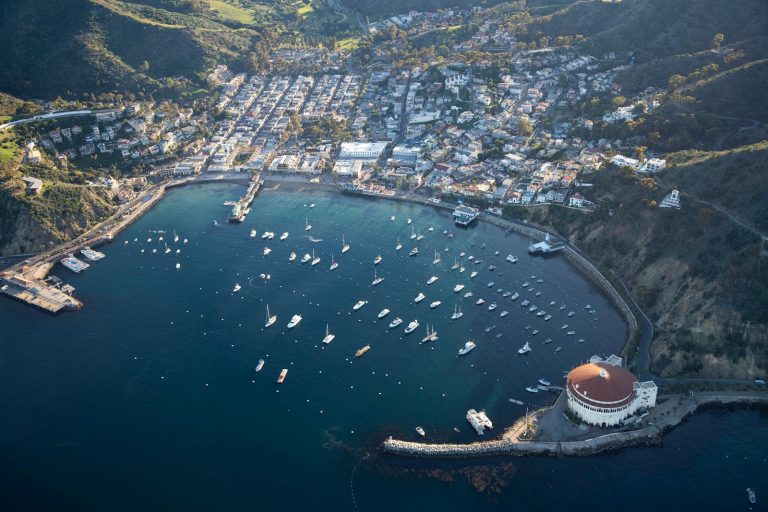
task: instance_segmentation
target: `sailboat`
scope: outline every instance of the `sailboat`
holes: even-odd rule
[[[179,237],[176,233],[174,229],[174,240],[173,238],[174,243],[177,243],[179,241]]]
[[[308,231],[312,229],[312,226],[308,223],[308,219],[306,217],[305,219],[305,231]]]
[[[420,230],[418,230],[418,234],[416,238],[417,241],[419,241],[423,239],[424,237],[420,232]]]
[[[455,320],[460,318],[463,316],[463,312],[461,312],[460,308],[456,304],[454,311],[454,312],[451,317],[451,320]]]
[[[321,259],[320,258],[315,256],[314,249],[312,251],[312,260],[310,264],[310,266],[313,266],[319,263]]]
[[[349,249],[349,243],[348,245],[345,241],[344,235],[342,235],[342,254],[348,251]]]
[[[332,342],[335,337],[335,335],[330,333],[329,330],[328,323],[326,326],[326,332],[325,336],[322,340],[323,344],[328,344]]]
[[[165,254],[167,254],[173,251],[167,246],[167,242],[165,245]]]
[[[403,246],[398,237],[397,239],[397,243],[395,247],[396,252],[397,251],[401,250]]]
[[[427,334],[423,339],[422,337],[421,343],[432,342],[439,340],[437,332],[433,327],[430,331],[430,329],[429,324],[427,327]]]
[[[451,270],[455,270],[459,268],[460,266],[460,265],[455,257],[455,259],[454,263],[451,267]]]
[[[270,315],[269,308],[267,304],[266,315],[265,328],[269,327],[275,323],[277,319],[277,315]]]
[[[376,268],[374,268],[374,271],[375,277],[372,283],[372,286],[375,286],[381,283],[384,279],[385,278],[377,276]]]
[[[329,270],[334,270],[338,267],[338,263],[334,261],[334,258],[332,253],[332,262],[330,266]]]
[[[437,251],[435,251],[435,255],[434,259],[432,263],[434,265],[440,263],[440,257]]]
[[[412,226],[412,232],[410,238],[411,240],[416,239],[417,236]]]

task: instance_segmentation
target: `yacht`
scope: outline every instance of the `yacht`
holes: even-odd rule
[[[260,359],[258,362],[257,366],[255,367],[255,371],[259,373],[262,369],[265,363],[265,361],[264,359]]]
[[[569,331],[565,334],[570,335],[574,335],[575,333],[576,332],[572,330],[570,331]]]
[[[505,310],[500,313],[500,317],[504,317],[508,315],[510,313],[506,310]]]
[[[306,217],[305,219],[305,231],[308,231],[312,229],[312,226],[308,223],[308,219]]]
[[[548,344],[552,342],[552,339],[551,338],[547,338],[546,340],[545,338],[544,344]]]
[[[353,310],[358,310],[364,306],[367,302],[367,301],[360,300],[353,306]]]
[[[403,321],[401,318],[397,317],[389,324],[389,329],[394,328],[401,324]]]
[[[746,490],[748,498],[749,503],[752,504],[756,504],[756,495],[754,491],[750,488],[747,488]]]
[[[423,428],[419,426],[417,426],[416,429],[415,429],[418,434],[423,437],[425,436],[425,432]]]
[[[277,380],[278,385],[279,384],[282,384],[284,381],[288,372],[288,369],[282,369]]]
[[[455,261],[453,265],[451,266],[451,270],[455,270],[459,268],[460,266],[460,265],[455,258]]]
[[[512,293],[508,291],[505,291],[502,295],[503,298],[509,297]]]
[[[551,301],[549,304],[550,307],[555,305],[556,303],[556,301]]]
[[[236,283],[232,291],[232,293],[236,293],[241,290],[241,285],[238,284],[240,283]]]
[[[480,298],[476,301],[476,305],[481,305],[485,303],[485,300],[482,298]]]
[[[461,273],[465,272],[466,268],[465,270],[465,267],[461,266],[459,269],[459,273]]]
[[[251,229],[250,231],[250,235],[249,235],[252,239],[256,237],[257,233],[256,229]]]
[[[315,256],[314,250],[313,248],[312,255],[312,260],[310,264],[312,266],[316,265],[317,264],[321,261],[321,258]]]
[[[560,352],[562,349],[563,348],[559,346],[555,349],[555,353]]]
[[[300,323],[302,319],[301,315],[292,315],[291,321],[287,324],[287,328],[291,329],[292,328],[296,326]]]
[[[332,262],[329,268],[329,270],[333,271],[334,270],[337,268],[338,268],[338,262],[336,262],[335,263],[334,258],[332,253]]]
[[[524,346],[518,350],[518,354],[523,355],[527,353],[532,351],[529,342],[525,342]]]
[[[442,302],[438,300],[439,301],[435,301],[430,304],[430,308],[432,309],[436,308],[442,304]]]
[[[374,265],[378,265],[382,260],[382,256],[381,255],[377,255],[374,259]]]
[[[270,233],[269,231],[265,231],[262,235],[262,240],[265,240],[269,238]]]
[[[470,261],[474,259],[474,256],[472,255],[470,255],[467,259]]]
[[[496,284],[492,281],[490,281],[487,285],[488,288],[491,288]]]
[[[521,302],[521,306],[523,307],[527,307],[530,303],[530,301],[529,300],[525,300]]]
[[[271,249],[269,247],[265,247],[263,251],[263,255],[266,256],[270,254],[271,253]]]
[[[470,278],[473,278],[477,276],[478,274],[478,272],[476,271],[472,271],[470,275]]]
[[[438,333],[434,329],[433,327],[431,331],[429,325],[427,328],[427,332],[426,337],[422,338],[421,343],[434,342],[438,340]]]
[[[433,275],[433,276],[430,277],[427,282],[427,285],[431,285],[432,284],[438,280],[438,277]]]
[[[561,304],[559,308],[559,310],[564,310],[566,309],[566,305],[565,304]]]
[[[414,303],[418,303],[424,300],[425,296],[421,291],[415,298],[414,301]]]
[[[395,245],[395,250],[397,251],[401,250],[403,246],[398,237],[396,247]]]
[[[537,335],[539,332],[539,330],[535,329],[534,329],[531,334],[533,335]]]
[[[280,241],[284,241],[285,240],[288,238],[289,234],[288,232],[283,232],[280,237]]]
[[[409,253],[409,257],[410,255],[412,257],[417,255],[418,253],[418,248],[414,247]]]
[[[454,287],[453,291],[456,293],[458,293],[462,291],[465,287],[466,286],[462,284],[458,284]]]
[[[544,318],[545,321],[549,321],[552,317],[552,315],[550,314],[546,314],[546,316]]]
[[[525,390],[531,393],[538,393],[539,391],[540,390],[536,387],[532,386],[529,386],[525,388]]]
[[[464,293],[464,298],[469,298],[473,296],[473,292],[469,291]]]
[[[291,252],[289,257],[289,261],[293,262],[296,258],[296,254],[295,252]]]
[[[519,293],[515,292],[517,293],[515,293],[511,296],[511,300],[513,300],[513,301],[519,298]]]
[[[461,253],[460,251],[459,257],[463,257],[461,258],[465,257],[466,253],[462,251]]]
[[[313,208],[315,207],[315,203],[311,203],[309,206],[309,208]]]
[[[451,316],[451,320],[456,320],[462,317],[463,315],[463,311],[462,313],[459,307],[458,309],[458,305],[456,305],[454,311],[454,312]]]
[[[418,320],[412,320],[405,329],[405,334],[408,334],[412,332],[417,328],[418,328],[419,324]]]
[[[470,340],[464,344],[464,346],[459,349],[459,354],[460,356],[464,356],[470,353],[477,345],[474,341]]]
[[[546,311],[542,310],[539,310],[536,314],[537,317],[541,317],[546,315]]]
[[[488,307],[488,311],[493,311],[497,308],[497,304],[494,302],[492,302]]]
[[[265,327],[266,329],[275,323],[277,319],[277,315],[270,315],[269,308],[267,304],[266,316]]]
[[[512,263],[516,263],[518,260],[519,259],[510,254],[506,257],[506,261]]]
[[[444,252],[449,252],[449,247],[448,249],[447,243],[444,248]]]
[[[390,310],[386,308],[385,308],[378,314],[378,318],[381,319],[387,316],[390,312]]]
[[[440,257],[437,251],[435,251],[435,256],[433,260],[432,264],[435,265],[441,262]]]
[[[561,330],[564,330],[568,328],[569,324],[564,324],[561,326]]]
[[[375,286],[383,282],[384,278],[377,275],[375,268],[374,276],[374,280],[372,282],[371,286]]]
[[[350,247],[345,241],[344,234],[342,237],[342,254],[348,251]]]
[[[533,305],[527,310],[530,312],[534,312],[538,309],[537,306]]]
[[[526,288],[531,284],[527,281],[522,284],[523,289],[524,288]]]
[[[410,236],[411,241],[412,240],[416,239],[417,236],[412,226],[412,232]]]
[[[574,311],[570,311],[567,315],[568,317],[572,317],[576,314],[575,313]]]
[[[333,340],[335,337],[335,335],[330,333],[329,330],[328,323],[326,327],[326,332],[325,336],[322,341],[323,344],[330,344]]]
[[[302,257],[301,262],[302,264],[305,263],[309,262],[312,258],[311,254],[305,253],[306,254]]]

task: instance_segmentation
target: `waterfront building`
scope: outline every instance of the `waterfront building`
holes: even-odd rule
[[[589,362],[573,369],[567,376],[566,391],[569,411],[586,423],[599,426],[617,426],[640,410],[654,407],[656,402],[657,387],[653,381],[640,382],[634,374],[622,367],[622,359],[613,355],[604,360],[598,356],[593,356]]]
[[[375,160],[380,157],[387,145],[387,142],[377,142],[373,143],[363,142],[346,142],[341,144],[339,159],[358,159]]]

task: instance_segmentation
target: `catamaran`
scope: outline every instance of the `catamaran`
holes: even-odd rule
[[[342,237],[342,251],[341,249],[342,254],[348,251],[350,247],[345,241],[344,234]]]
[[[476,343],[474,341],[470,340],[465,343],[465,344],[458,352],[460,356],[466,355],[470,352],[476,347]]]
[[[267,304],[266,315],[265,328],[269,327],[275,323],[277,319],[277,315],[270,315],[269,308]]]
[[[335,335],[330,333],[328,323],[326,326],[326,332],[325,336],[322,341],[323,344],[328,344],[332,342],[335,337]]]
[[[454,312],[451,316],[451,320],[456,320],[462,317],[463,316],[463,312],[461,312],[460,308],[456,304],[454,311]]]
[[[290,329],[296,326],[300,323],[302,319],[301,315],[295,314],[297,315],[293,315],[291,321],[287,324],[287,328]]]
[[[405,334],[408,334],[412,332],[417,328],[418,328],[419,324],[418,320],[412,320],[405,329]]]
[[[433,275],[427,281],[427,285],[431,285],[432,284],[438,280],[438,277]]]
[[[332,262],[330,266],[329,270],[333,271],[334,270],[338,267],[338,263],[334,261],[334,258],[332,253]]]

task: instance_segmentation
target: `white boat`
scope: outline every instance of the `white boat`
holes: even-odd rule
[[[163,241],[164,239],[163,235],[162,237],[161,235],[158,239],[158,241]]]
[[[316,257],[313,248],[312,255],[312,260],[310,264],[310,266],[314,266],[317,264],[321,261],[321,259],[320,257]]]
[[[335,337],[335,335],[330,333],[329,330],[328,323],[326,326],[326,332],[325,336],[322,341],[323,344],[328,344],[332,342]]]
[[[490,281],[487,285],[488,288],[491,288],[496,284],[492,281]]]
[[[549,321],[552,317],[552,315],[551,314],[547,314],[544,318],[545,321]]]
[[[308,219],[306,217],[305,219],[305,231],[308,231],[312,229],[312,226],[308,223]]]
[[[390,218],[390,221],[394,222],[395,221],[395,217],[393,214]]]
[[[179,241],[179,237],[175,231],[174,229],[174,235],[173,242],[176,243]]]
[[[435,256],[433,260],[432,264],[435,265],[441,262],[440,257],[437,251],[435,251]]]
[[[475,409],[469,409],[467,413],[466,417],[468,421],[473,427],[476,431],[478,435],[484,435],[486,427],[487,428],[493,429],[493,424],[484,411],[477,412]]]
[[[397,251],[401,250],[403,246],[398,237],[397,240],[396,247],[395,245],[395,250]]]
[[[407,224],[411,224],[412,222],[412,221],[409,217],[407,220]]]
[[[476,305],[481,305],[485,303],[485,300],[482,298],[480,298],[476,301]]]
[[[537,310],[538,309],[537,306],[533,305],[532,304],[528,310],[529,312],[533,312]]]
[[[437,331],[436,331],[432,327],[431,331],[429,326],[427,326],[427,332],[426,337],[422,338],[421,343],[434,342],[438,340],[439,339]]]
[[[436,308],[442,304],[442,302],[438,300],[439,301],[435,301],[430,304],[430,308],[432,309]]]
[[[497,304],[494,302],[493,302],[489,305],[488,310],[491,311],[492,311],[496,309],[497,308]]]
[[[569,331],[565,334],[570,335],[574,335],[575,333],[576,332],[572,330],[570,331]]]
[[[451,270],[455,270],[459,268],[460,266],[460,265],[455,258],[455,261],[453,265],[451,266]]]
[[[375,286],[383,282],[384,278],[377,275],[376,270],[375,268],[374,270],[374,279],[372,282],[371,286]]]
[[[524,346],[518,350],[518,354],[520,354],[522,355],[532,351],[532,349],[530,346],[529,342],[525,342]]]
[[[433,275],[427,281],[427,285],[430,285],[437,281],[439,279],[438,277]]]
[[[563,348],[559,346],[555,349],[555,353],[560,352],[562,349]]]
[[[454,312],[451,316],[451,320],[456,320],[462,317],[463,316],[463,312],[461,312],[460,308],[456,304],[454,311]]]
[[[539,330],[535,329],[534,329],[531,334],[533,335],[537,335],[539,332]]]
[[[470,340],[465,343],[465,345],[459,350],[458,354],[461,356],[465,355],[472,351],[476,346],[475,342],[471,340]]]
[[[167,242],[165,245],[164,253],[167,254],[173,251],[167,246]]]
[[[538,393],[539,391],[540,390],[536,387],[532,386],[529,386],[525,388],[525,390],[531,393]]]
[[[389,324],[389,328],[394,328],[401,324],[403,321],[401,318],[397,317]]]
[[[418,434],[423,437],[425,436],[425,432],[423,428],[419,426],[417,426],[416,429],[415,429]]]
[[[510,313],[506,310],[505,310],[501,312],[499,316],[503,318],[504,317],[508,315]]]
[[[277,315],[270,315],[269,308],[267,304],[266,315],[265,328],[269,327],[275,323],[277,319]]]
[[[530,301],[529,300],[525,300],[521,302],[521,306],[523,307],[527,307],[530,303]]]
[[[309,208],[314,208],[315,206],[314,202],[313,204],[312,202],[309,206]]]
[[[464,293],[464,298],[468,298],[473,296],[473,292],[469,291]]]
[[[531,284],[527,281],[522,284],[523,289],[524,288],[526,288]]]
[[[374,265],[378,265],[382,260],[382,256],[381,255],[377,255],[374,259]]]
[[[289,257],[289,261],[293,262],[296,258],[296,254],[295,252],[291,252]]]
[[[412,226],[412,232],[410,236],[411,241],[412,240],[416,239],[417,236]]]
[[[497,268],[493,265],[490,265],[488,268],[489,271],[492,271],[496,269]]]
[[[270,254],[271,253],[271,249],[269,247],[265,247],[263,251],[263,255],[266,256]]]
[[[512,263],[516,263],[518,260],[518,258],[514,257],[514,256],[510,254],[506,257],[506,261]]]
[[[183,238],[183,243],[186,244],[188,243],[188,239],[186,237],[184,240]]]
[[[547,314],[546,313],[544,310],[539,310],[536,314],[537,317],[541,317]]]
[[[256,372],[260,372],[262,369],[265,363],[265,361],[264,359],[260,359],[258,362],[256,368],[255,366],[255,370]]]
[[[749,503],[752,504],[756,504],[756,495],[754,491],[750,488],[747,488],[746,490]]]
[[[509,297],[511,294],[511,292],[507,291],[505,291],[502,295],[503,298]]]
[[[353,310],[358,310],[364,306],[366,303],[367,305],[367,301],[360,300],[353,306]]]
[[[80,250],[81,254],[87,259],[91,261],[97,261],[104,258],[105,254],[101,252],[94,250],[89,246],[86,246]],[[170,252],[170,248],[166,252]],[[167,249],[167,244],[166,247]]]
[[[420,229],[416,238],[417,242],[418,241],[422,240],[424,237],[420,232]]]
[[[236,293],[241,290],[241,285],[238,284],[240,283],[236,283],[232,291],[232,293]]]
[[[575,313],[574,311],[570,311],[567,315],[568,317],[572,317],[576,314]]]
[[[342,237],[342,254],[348,251],[350,247],[345,241],[344,234]]]
[[[293,328],[301,322],[302,318],[300,315],[293,315],[290,322],[287,324],[287,328],[289,329]]]
[[[418,253],[418,249],[419,248],[415,247],[409,252],[409,256],[416,256]]]
[[[265,231],[262,235],[262,240],[265,240],[269,238],[270,231]]]
[[[405,329],[405,334],[408,334],[412,332],[417,328],[418,328],[419,324],[418,320],[412,320]]]
[[[551,383],[543,378],[538,380],[539,383],[544,386],[551,386]]]
[[[461,266],[460,265],[459,272],[460,273],[462,273],[466,271],[465,267]]]
[[[302,264],[305,263],[309,262],[312,258],[312,256],[308,253],[304,253],[306,254],[302,257],[301,262]]]
[[[381,319],[387,316],[390,312],[390,310],[386,308],[379,313],[377,317],[380,319]]]
[[[520,294],[516,292],[511,296],[511,300],[515,300],[519,298]]]
[[[180,269],[181,266],[180,263],[176,263],[175,267],[176,269]]]
[[[458,293],[462,291],[465,287],[466,286],[462,284],[458,284],[454,287],[453,291],[456,293]]]
[[[422,301],[423,301],[426,296],[421,292],[415,297],[414,302],[414,303],[418,303]]]
[[[288,238],[289,234],[288,232],[283,232],[280,237],[280,241],[284,241],[285,240]]]
[[[476,271],[472,271],[470,275],[470,278],[473,278],[477,276],[478,274],[478,272]]]

